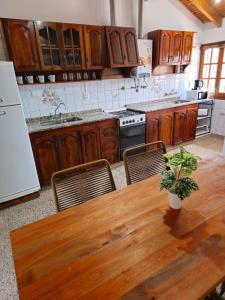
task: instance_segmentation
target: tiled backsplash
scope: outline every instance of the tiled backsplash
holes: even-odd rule
[[[188,72],[188,74],[171,75],[161,76],[155,76],[145,80],[141,79],[139,83],[140,87],[137,91],[134,87],[135,85],[133,79],[117,79],[109,80],[67,83],[49,84],[40,85],[20,86],[20,93],[26,118],[32,117],[45,116],[54,113],[56,107],[59,102],[65,103],[66,109],[61,105],[60,112],[76,112],[90,109],[101,108],[104,110],[114,109],[123,107],[128,104],[162,98],[181,96],[184,94],[185,90],[189,88],[190,82],[192,83],[195,78],[193,73]],[[147,87],[142,87],[147,85]]]

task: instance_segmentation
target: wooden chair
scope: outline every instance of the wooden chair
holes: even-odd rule
[[[131,148],[124,151],[123,156],[124,163],[126,175],[127,183],[129,185],[133,183],[141,181],[149,177],[162,172],[166,170],[165,162],[165,158],[162,156],[166,153],[166,149],[164,143],[160,141]]]
[[[82,203],[87,201],[91,199],[116,190],[115,185],[110,166],[107,160],[103,159],[100,160],[80,165],[57,172],[53,174],[51,179],[54,196],[57,206],[58,212],[63,210]]]

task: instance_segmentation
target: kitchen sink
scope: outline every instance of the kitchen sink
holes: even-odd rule
[[[183,104],[181,103],[191,102],[188,100],[173,100],[175,101],[171,101],[175,104]]]
[[[41,122],[42,127],[43,126],[56,125],[60,124],[74,122],[79,121],[83,120],[82,119],[76,116],[72,117],[71,117],[59,119],[52,119]]]

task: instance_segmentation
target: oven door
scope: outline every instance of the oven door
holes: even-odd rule
[[[121,127],[120,130],[120,156],[122,160],[123,151],[131,147],[143,144],[145,144],[146,140],[146,123],[140,123],[142,124],[137,124],[124,127]]]

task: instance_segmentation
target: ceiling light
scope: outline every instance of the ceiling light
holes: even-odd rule
[[[216,5],[217,4],[221,2],[221,0],[215,0]]]

